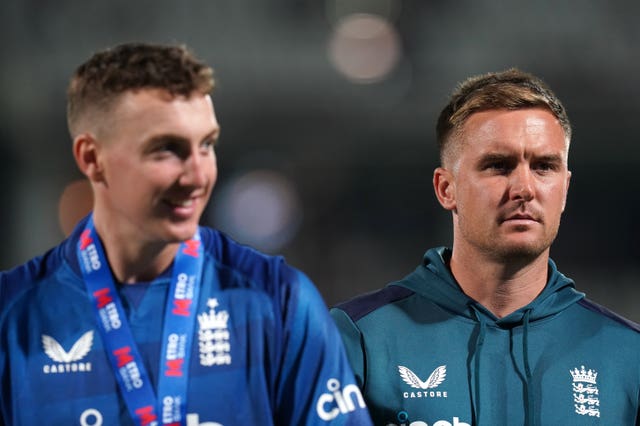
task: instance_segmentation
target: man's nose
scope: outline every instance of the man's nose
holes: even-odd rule
[[[516,168],[512,174],[512,178],[510,188],[510,195],[512,199],[518,199],[526,201],[533,199],[535,193],[534,180],[531,169],[527,166],[521,166]]]
[[[207,164],[204,159],[201,158],[198,152],[194,152],[184,163],[184,171],[180,180],[181,184],[188,186],[194,186],[196,187],[205,185],[207,181],[207,175],[206,170]]]

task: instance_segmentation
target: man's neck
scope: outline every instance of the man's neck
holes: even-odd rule
[[[485,307],[499,318],[506,316],[531,302],[539,295],[546,285],[548,270],[548,249],[538,256],[532,259],[496,259],[471,250],[458,249],[454,246],[450,266],[453,275],[465,293]]]
[[[150,281],[154,279],[169,267],[173,260],[179,247],[179,243],[151,242],[145,241],[134,233],[129,233],[115,226],[108,226],[100,220],[95,220],[96,230],[102,242],[109,265],[117,281],[124,284],[129,284],[144,281]]]

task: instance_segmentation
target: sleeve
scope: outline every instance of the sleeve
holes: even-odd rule
[[[358,386],[363,390],[365,385],[365,373],[364,369],[365,363],[365,356],[363,346],[363,337],[361,332],[357,326],[347,314],[342,310],[338,308],[331,308],[330,313],[341,335],[348,359],[355,376]]]
[[[282,337],[285,350],[279,376],[277,381],[276,406],[276,424],[315,425],[347,425],[360,426],[373,425],[360,390],[356,384],[338,331],[321,296],[308,278],[298,270],[290,269],[282,298],[283,333]]]
[[[0,272],[0,426],[5,426],[5,407],[9,402],[9,392],[4,392],[5,382],[4,378],[5,374],[6,352],[4,338],[2,332],[2,323],[4,315],[5,303],[5,275]]]
[[[640,396],[639,394],[638,400],[637,411],[635,423],[635,426],[640,426]]]

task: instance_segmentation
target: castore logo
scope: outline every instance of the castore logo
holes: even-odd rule
[[[61,344],[52,337],[47,335],[42,335],[42,342],[44,351],[47,356],[58,364],[47,364],[43,366],[43,370],[44,374],[78,372],[87,372],[91,371],[91,362],[79,362],[90,352],[93,342],[93,329],[82,335],[73,345],[69,351],[65,351]]]

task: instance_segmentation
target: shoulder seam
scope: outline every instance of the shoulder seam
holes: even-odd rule
[[[411,290],[401,286],[391,284],[381,289],[358,296],[335,306],[334,308],[342,310],[354,323],[366,316],[382,307],[404,299],[416,293]]]
[[[636,332],[640,333],[640,324],[623,317],[609,309],[587,298],[583,298],[583,299],[577,302],[578,304],[586,309],[604,316]]]

